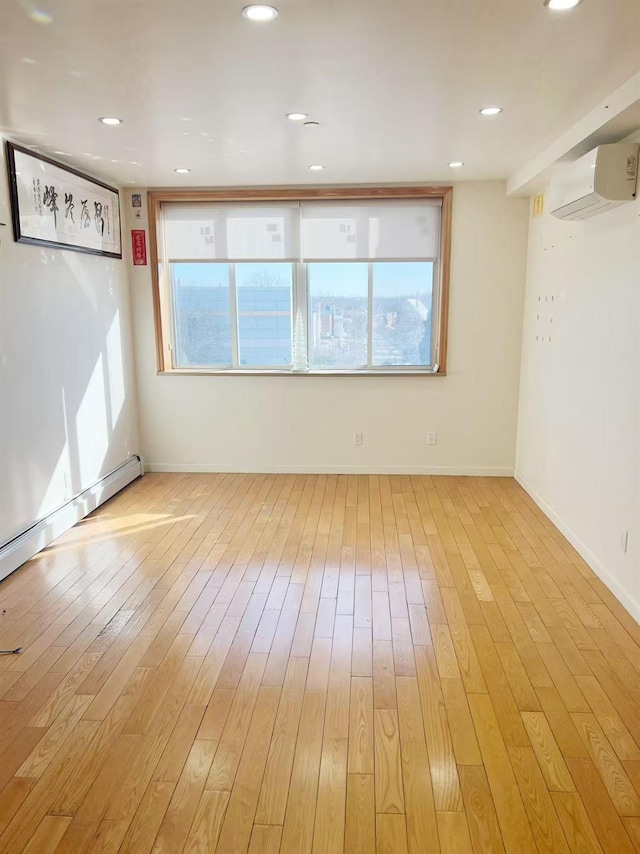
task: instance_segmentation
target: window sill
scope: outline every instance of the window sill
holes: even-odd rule
[[[437,372],[431,369],[411,369],[404,370],[400,369],[388,370],[371,369],[337,370],[314,370],[304,371],[282,370],[275,369],[271,370],[207,369],[174,369],[163,371],[158,371],[158,375],[193,376],[273,376],[296,377],[368,377],[372,376],[383,377],[436,377],[447,376],[442,370]]]

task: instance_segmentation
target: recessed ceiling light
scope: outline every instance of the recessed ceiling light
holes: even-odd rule
[[[186,174],[191,172],[191,169],[187,168],[175,168],[174,171],[175,172],[179,174]]]
[[[322,165],[311,165],[310,167],[309,165],[309,170],[314,171],[320,171],[326,168]]]
[[[99,120],[102,124],[110,126],[114,126],[122,124],[123,120],[119,118],[115,117],[100,117]]]
[[[308,114],[299,112],[293,112],[291,113],[287,113],[286,116],[289,120],[294,121],[304,121],[308,116]]]
[[[464,166],[464,162],[460,161],[453,161],[448,163],[449,168],[460,168]]]
[[[582,0],[544,0],[544,5],[554,11],[565,11],[574,8],[582,2]]]
[[[277,9],[273,6],[260,4],[253,4],[247,6],[242,9],[242,14],[245,18],[253,21],[264,22],[274,20],[279,14]]]
[[[484,116],[494,116],[499,114],[503,112],[503,108],[496,106],[489,107],[485,107],[480,110],[480,114]]]
[[[303,126],[310,127],[314,127],[319,126],[320,123],[316,121],[305,121]]]

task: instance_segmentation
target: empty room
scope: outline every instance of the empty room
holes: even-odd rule
[[[267,0],[1,0],[0,22],[0,854],[640,854],[640,0]]]

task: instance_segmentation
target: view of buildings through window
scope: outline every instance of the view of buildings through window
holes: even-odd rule
[[[176,367],[193,367],[291,368],[296,272],[306,278],[306,333],[310,369],[333,369],[404,366],[426,367],[432,363],[431,338],[434,264],[430,261],[355,261],[351,262],[311,262],[301,266],[285,262],[254,263],[178,262],[171,264],[171,274]]]

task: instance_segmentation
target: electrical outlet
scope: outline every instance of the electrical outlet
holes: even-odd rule
[[[357,446],[359,446],[363,444],[363,433],[361,432],[354,432],[353,437],[353,444]]]
[[[429,431],[428,433],[427,431],[427,436],[426,441],[427,445],[436,445],[437,443],[437,432],[435,431]]]
[[[626,553],[628,548],[628,538],[629,532],[626,530],[622,530],[620,534],[620,548],[622,552]]]

